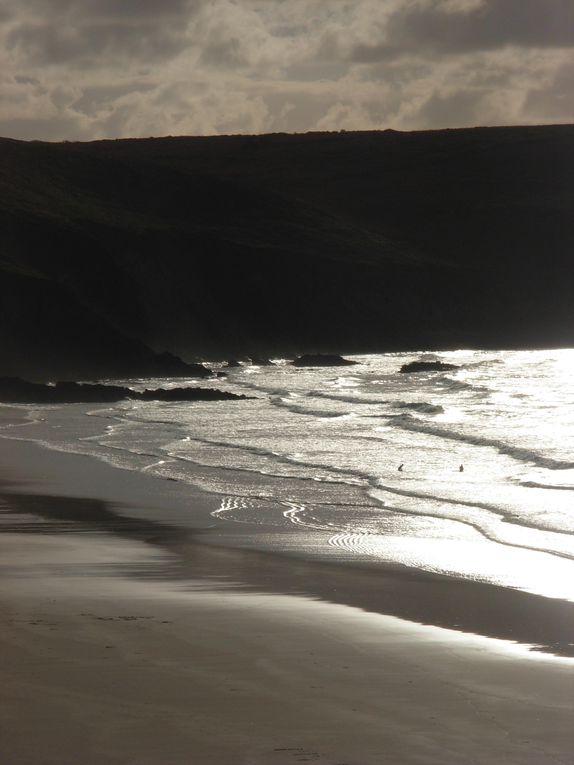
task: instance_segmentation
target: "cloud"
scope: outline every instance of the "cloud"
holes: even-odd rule
[[[542,82],[527,92],[524,107],[524,112],[529,115],[532,121],[554,121],[559,122],[563,120],[565,115],[569,121],[574,122],[574,63],[568,63],[552,72],[546,82]]]
[[[48,0],[43,5],[33,1],[22,14],[13,12],[4,40],[5,47],[14,54],[16,62],[34,66],[69,65],[96,68],[109,66],[110,62],[162,60],[173,56],[187,46],[186,25],[180,22],[188,18],[189,10],[181,0],[157,3],[154,10],[150,2],[104,2],[96,3],[91,0]]]
[[[103,0],[4,0],[0,15],[0,133],[16,137],[54,140],[147,135],[388,128],[403,129],[572,120],[572,48],[574,44],[574,4],[567,0],[329,0]]]
[[[424,56],[462,54],[474,51],[494,50],[505,46],[538,48],[542,47],[557,48],[574,46],[574,4],[569,0],[485,0],[481,2],[454,3],[442,0],[429,0],[429,2],[404,2],[388,19],[380,33],[380,41],[356,45],[351,54],[354,60],[365,62],[391,58],[413,53]]]

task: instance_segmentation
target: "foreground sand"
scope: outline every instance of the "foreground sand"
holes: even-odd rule
[[[286,568],[264,565],[259,588],[238,578],[234,587],[228,574],[242,572],[245,552],[203,549],[200,567],[182,567],[176,545],[164,546],[101,526],[112,495],[127,492],[111,480],[100,488],[107,501],[45,493],[53,472],[23,463],[15,484],[6,474],[0,520],[0,619],[0,762],[10,765],[135,764],[165,765],[322,763],[332,765],[506,763],[525,765],[567,764],[573,760],[574,661],[530,653],[510,643],[424,626],[303,595],[281,594]],[[71,520],[76,516],[94,520],[78,529]],[[52,454],[45,464],[58,459],[69,465],[70,456]],[[163,481],[145,483],[147,496]],[[361,579],[365,586],[376,587],[376,577]],[[85,481],[94,463],[85,459]],[[94,467],[92,474],[102,477],[106,469]]]
[[[149,763],[166,765],[188,763],[286,763],[307,762],[354,765],[362,763],[569,763],[572,752],[571,714],[572,688],[564,667],[545,659],[528,659],[477,639],[454,640],[432,628],[412,628],[396,620],[290,597],[276,598],[236,593],[171,593],[127,582],[72,579],[63,583],[44,579],[33,595],[16,586],[11,596],[4,585],[1,598],[11,606],[2,612],[1,654],[2,660],[1,762],[10,763]],[[52,553],[63,554],[54,541]]]

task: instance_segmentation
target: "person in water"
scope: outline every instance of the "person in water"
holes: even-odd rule
[[[464,472],[464,468],[463,464],[460,464],[459,468],[459,472]]]

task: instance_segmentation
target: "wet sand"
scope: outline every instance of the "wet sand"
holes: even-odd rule
[[[571,724],[574,701],[574,661],[531,652],[511,643],[413,623],[378,613],[360,598],[382,605],[380,590],[399,591],[404,598],[427,600],[434,591],[414,576],[407,587],[401,578],[321,564],[208,545],[210,531],[173,529],[172,520],[182,512],[178,490],[168,482],[119,470],[76,455],[60,454],[0,439],[0,463],[3,467],[0,514],[0,646],[2,683],[0,693],[0,760],[11,765],[148,763],[153,765],[317,762],[338,765],[437,763],[565,764],[573,759],[574,741]],[[199,493],[187,501],[208,501]],[[557,618],[558,611],[548,611],[545,619]],[[520,603],[533,608],[537,599]],[[557,633],[565,640],[565,623]]]

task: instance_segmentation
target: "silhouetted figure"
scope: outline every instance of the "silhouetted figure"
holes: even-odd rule
[[[464,472],[464,467],[462,463],[459,467],[459,472]]]
[[[398,471],[400,472],[404,471],[403,470],[404,463],[403,462],[400,466],[399,464]]]

